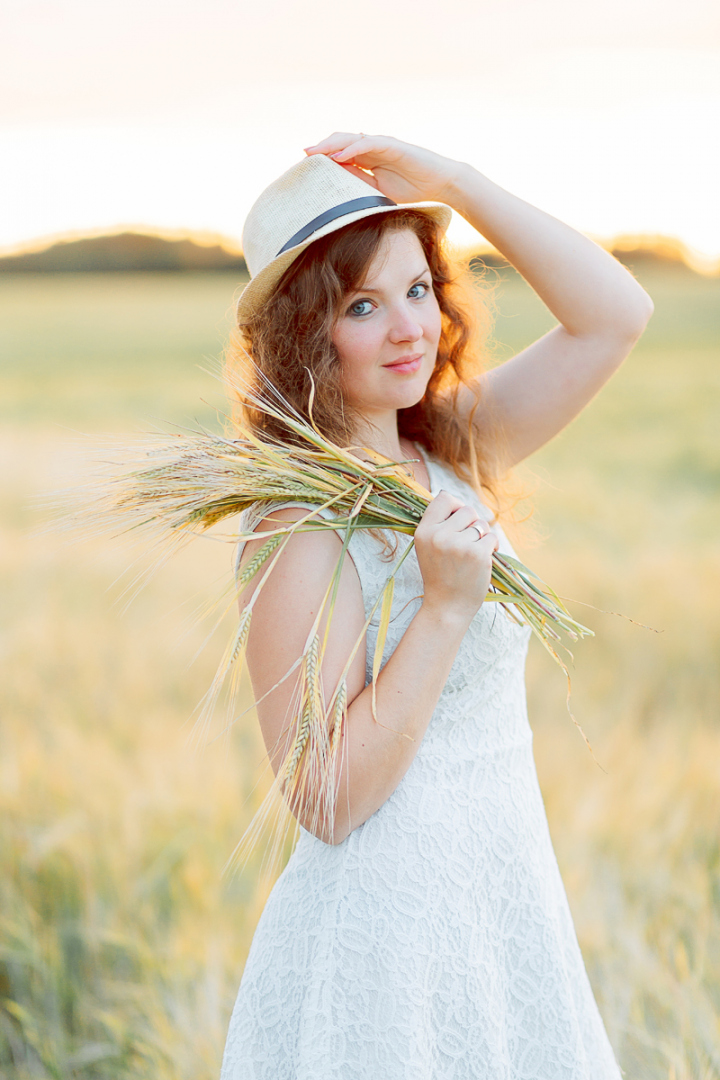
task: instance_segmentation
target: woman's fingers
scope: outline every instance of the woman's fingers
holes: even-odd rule
[[[481,521],[476,511],[471,506],[463,505],[452,513],[447,520],[447,527],[456,532],[462,532],[477,524],[481,527],[481,531],[487,532],[487,524]]]
[[[460,168],[459,164],[425,149],[409,144],[388,136],[375,135],[369,136],[362,133],[337,132],[304,151],[307,155],[325,154],[343,167],[354,166],[373,172],[374,180],[373,186],[398,204],[442,198]]]
[[[355,176],[374,188],[379,190],[379,185],[375,179],[370,173],[357,167],[358,166],[339,163],[346,171]]]
[[[309,156],[320,154],[328,156],[352,175],[362,180],[377,190],[381,189],[379,183],[369,170],[379,163],[378,154],[373,154],[373,140],[362,134],[336,133],[316,145],[305,148],[304,152]]]
[[[354,160],[373,158],[376,160],[382,160],[382,147],[378,147],[376,140],[366,136],[360,136],[354,142],[335,153],[331,154],[332,159],[341,164],[350,162]]]
[[[459,530],[447,531],[447,542],[462,548],[470,547],[477,553],[483,553],[489,545],[491,551],[496,550],[498,545],[497,535],[489,528],[488,523],[476,517],[476,520],[469,523]],[[441,526],[440,531],[445,531],[448,526]],[[452,518],[447,524],[451,526]]]
[[[455,548],[459,542],[463,548],[469,544],[476,545],[490,537],[484,547],[476,549],[478,554],[482,554],[487,546],[491,552],[497,549],[498,543],[496,535],[492,532],[489,522],[481,518],[473,507],[463,503],[449,492],[441,491],[429,505],[418,528],[420,540],[429,540],[434,547],[443,548],[448,545]]]
[[[452,531],[445,537],[445,541],[457,550],[472,550],[473,555],[482,557],[490,554],[498,548],[498,537],[489,527],[488,523],[478,518],[458,531]],[[444,529],[441,525],[439,533]],[[454,519],[459,515],[453,515]],[[451,524],[452,518],[447,524]]]
[[[438,525],[444,523],[450,531],[460,533],[472,526],[478,526],[480,534],[485,534],[489,529],[489,523],[481,518],[473,507],[463,503],[453,495],[443,489],[429,505],[422,520],[431,525]]]
[[[488,532],[487,524],[479,519],[468,525],[465,531],[471,533],[471,539],[474,543],[482,539]]]
[[[497,536],[492,530],[488,530],[481,538],[474,541],[476,543],[482,555],[487,552],[491,554],[499,549],[499,540]],[[471,532],[475,530],[470,529]]]
[[[476,510],[447,491],[443,489],[438,494],[429,504],[422,518],[422,523],[433,526],[446,522],[453,531],[460,532],[466,529],[469,525],[477,523],[484,534],[489,528],[489,523],[480,518]]]
[[[444,533],[448,535],[458,535],[466,531],[469,526],[477,521],[478,516],[472,507],[466,505],[462,505],[452,512],[438,527]]]
[[[442,489],[435,498],[430,502],[423,515],[419,528],[424,524],[430,526],[434,526],[448,519],[453,512],[458,510],[464,505],[461,501],[450,493]]]
[[[330,155],[343,152],[352,145],[367,137],[359,133],[335,132],[330,136],[311,146],[305,148],[305,153],[309,155],[320,153]]]
[[[336,133],[312,147],[306,147],[304,152],[310,156],[317,154],[324,154],[339,164],[344,165],[355,163],[364,168],[389,167],[397,163],[402,157],[402,144],[383,136],[369,136],[362,133]]]

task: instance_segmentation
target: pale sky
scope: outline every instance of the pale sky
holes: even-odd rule
[[[173,0],[127,0],[113,6],[95,0],[3,0],[0,40],[0,247],[54,234],[131,225],[211,231],[238,239],[246,211],[264,186],[302,156],[302,147],[337,129],[392,134],[470,162],[496,181],[590,234],[659,233],[676,236],[703,255],[720,258],[720,4],[715,0],[608,0],[590,5],[577,0],[362,0],[352,5],[336,0]],[[455,223],[455,239],[470,241],[469,227]]]

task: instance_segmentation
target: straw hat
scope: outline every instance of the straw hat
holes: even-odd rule
[[[326,156],[319,154],[306,157],[265,189],[250,210],[243,231],[242,244],[251,279],[240,297],[237,308],[238,319],[245,319],[259,308],[270,295],[284,272],[309,244],[351,223],[373,215],[400,209],[419,209],[432,218],[443,232],[447,229],[453,212],[447,205],[432,202],[397,204]]]

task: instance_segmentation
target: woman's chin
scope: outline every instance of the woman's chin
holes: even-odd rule
[[[424,388],[419,391],[411,394],[406,393],[388,396],[365,407],[358,410],[361,412],[365,411],[376,414],[391,411],[396,412],[409,409],[415,406],[422,400],[424,393]]]
[[[382,397],[385,408],[391,408],[396,410],[407,409],[417,405],[422,399],[427,389],[428,377],[421,376],[407,380],[404,385],[389,387]]]
[[[424,395],[424,390],[420,393],[412,396],[395,407],[397,411],[413,408],[415,406],[421,401]]]

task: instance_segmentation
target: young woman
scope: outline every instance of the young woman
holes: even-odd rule
[[[243,242],[253,278],[238,304],[242,341],[258,366],[306,416],[313,377],[315,423],[336,441],[405,462],[434,496],[416,532],[415,549],[399,570],[374,719],[369,674],[377,631],[375,619],[350,671],[339,796],[334,821],[313,827],[312,793],[294,808],[301,826],[299,842],[259,921],[230,1025],[222,1080],[616,1080],[620,1076],[586,976],[548,831],[532,755],[522,676],[529,632],[484,602],[494,549],[512,550],[490,511],[506,472],[558,433],[589,401],[633,347],[653,310],[649,297],[621,265],[584,236],[501,189],[470,166],[390,138],[338,133],[305,151],[308,157],[264,192],[249,214]],[[556,328],[504,364],[483,375],[473,365],[470,333],[441,244],[450,206],[462,215],[520,271],[559,321]],[[266,695],[300,654],[338,558],[342,538],[327,530],[294,535],[256,605],[247,658],[256,696]],[[334,687],[393,561],[403,553],[408,538],[354,533],[344,565],[323,672],[324,686]],[[258,707],[261,726],[273,766],[293,693],[286,679]],[[246,529],[304,515],[308,509],[290,505],[247,516]],[[241,558],[251,558],[260,540],[248,543]]]

